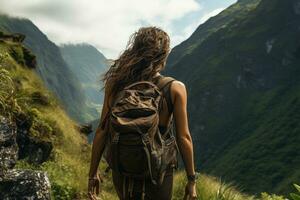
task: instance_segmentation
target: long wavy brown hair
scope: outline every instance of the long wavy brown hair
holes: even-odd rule
[[[111,94],[114,94],[121,90],[125,86],[137,81],[144,80],[151,80],[157,72],[161,71],[165,67],[166,61],[170,51],[170,39],[167,33],[161,29],[152,25],[151,27],[143,27],[138,30],[131,35],[126,47],[125,51],[120,55],[118,59],[114,60],[107,72],[103,74],[102,80],[104,84],[103,90],[109,86]]]

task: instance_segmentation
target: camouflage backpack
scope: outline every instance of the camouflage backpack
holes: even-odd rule
[[[173,118],[167,129],[163,135],[160,131],[159,126],[159,112],[164,100],[169,95],[169,91],[164,88],[169,84],[176,79],[160,75],[156,84],[150,81],[140,81],[132,84],[126,87],[117,94],[111,107],[108,118],[109,126],[109,134],[104,155],[111,169],[126,177],[141,179],[150,178],[153,184],[162,184],[167,167],[173,166],[177,167],[177,152],[178,150],[175,137],[173,133]]]

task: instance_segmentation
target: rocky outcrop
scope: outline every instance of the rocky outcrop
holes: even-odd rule
[[[10,169],[14,167],[16,163],[18,157],[17,155],[18,151],[18,147],[16,141],[16,129],[12,123],[7,118],[1,117],[0,120],[0,168],[3,169]]]
[[[36,164],[40,164],[44,162],[49,159],[53,146],[51,142],[43,141],[37,138],[33,138],[29,136],[30,129],[32,125],[32,118],[24,113],[21,112],[16,115],[17,134],[17,138],[16,139],[20,150],[18,154],[19,158],[22,159],[27,158],[30,163]],[[46,100],[40,100],[39,101],[43,102]]]
[[[93,131],[93,129],[92,124],[82,124],[78,126],[78,128],[81,134],[82,132],[84,135],[88,135],[92,133]]]
[[[22,45],[20,46],[21,50],[20,52],[19,49],[11,48],[9,50],[10,55],[20,64],[23,66],[25,66],[31,68],[35,68],[37,67],[37,63],[36,56],[28,49]],[[23,34],[18,33],[8,34],[1,31],[0,32],[0,42],[11,42],[16,44],[20,44],[25,40],[26,36]]]
[[[50,183],[46,173],[41,171],[25,170],[19,170],[13,169],[5,172],[0,178],[1,187],[0,188],[0,195],[1,199],[6,200],[16,200],[24,199],[40,200],[38,199],[45,200],[50,199]]]
[[[30,199],[35,200],[41,199],[45,200],[50,199],[50,183],[46,172],[29,170],[25,170],[13,169],[16,163],[18,156],[18,147],[16,141],[17,134],[16,126],[12,121],[7,118],[0,116],[0,186],[0,198],[4,200],[9,200]]]
[[[10,34],[2,33],[4,32],[0,31],[0,39],[7,40],[14,42],[18,42],[22,43],[24,41],[25,37],[25,35],[23,34],[18,33]]]

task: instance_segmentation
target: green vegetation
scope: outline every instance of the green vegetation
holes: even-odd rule
[[[79,133],[76,123],[68,117],[53,94],[46,89],[40,79],[33,70],[27,67],[24,62],[17,62],[10,52],[20,51],[19,56],[17,60],[27,60],[23,57],[22,50],[24,48],[21,44],[5,41],[0,41],[0,85],[2,89],[0,92],[0,107],[1,113],[14,119],[21,113],[30,117],[32,123],[29,133],[30,137],[40,141],[47,141],[53,143],[53,149],[47,161],[39,165],[33,163],[27,158],[18,161],[16,168],[22,168],[46,171],[50,179],[53,199],[63,200],[74,199],[86,199],[87,182],[87,178],[91,148],[87,142],[86,137]],[[202,174],[200,178],[197,182],[197,190],[200,200],[254,200],[258,198],[241,193],[239,188],[213,177]],[[102,192],[100,195],[101,199],[108,200],[117,200],[111,180],[111,173],[103,174]],[[186,181],[184,172],[181,171],[176,173],[175,177],[173,195],[174,200],[182,198]],[[264,200],[281,200],[282,197],[263,193],[259,199]],[[107,165],[102,161],[100,167],[102,173]]]
[[[197,168],[203,172],[223,179],[227,182],[233,181],[242,186],[243,190],[251,194],[258,194],[262,191],[280,194],[287,196],[292,190],[291,185],[300,180],[300,122],[300,108],[299,55],[300,45],[298,39],[299,31],[293,27],[299,27],[299,16],[293,11],[293,1],[267,0],[256,1],[246,0],[241,0],[221,13],[200,26],[188,40],[173,49],[169,58],[166,73],[184,82],[188,90],[188,110],[190,122],[190,128],[195,144],[195,153]],[[186,49],[190,49],[189,53],[181,57],[177,54],[184,54]],[[225,18],[230,18],[226,23],[221,23]]]
[[[243,194],[238,191],[238,189],[230,184],[226,184],[216,178],[205,175],[200,175],[199,179],[197,181],[197,192],[199,200],[252,200],[255,198],[254,197]],[[181,172],[180,172],[175,175],[175,177],[173,195],[173,199],[175,200],[179,200],[183,198],[184,190],[186,182],[185,173]]]
[[[291,196],[293,200],[300,200],[300,186],[296,184],[294,184],[294,186],[296,189],[298,193],[299,194],[293,193],[291,193],[290,196]]]
[[[14,90],[13,86],[13,82],[7,70],[1,69],[0,70],[0,87],[3,88],[0,92],[0,101],[1,111],[5,113],[10,113],[10,111],[14,109],[15,106],[13,104],[13,98],[12,98]]]
[[[59,47],[47,38],[45,34],[40,31],[31,21],[27,19],[10,17],[0,13],[0,32],[9,33],[20,33],[26,35],[24,45],[37,56],[36,61],[38,68],[36,71],[43,81],[45,86],[56,95],[67,113],[71,118],[81,123],[88,122],[96,118],[89,113],[96,113],[95,109],[89,108],[86,104],[86,98],[79,81],[76,75],[69,68],[69,67],[62,57]],[[18,64],[23,65],[25,64],[27,67],[31,67],[31,62],[29,62],[32,56],[26,48],[22,47],[17,48],[12,48],[8,50],[10,55]]]
[[[257,1],[243,0],[221,13],[220,21],[210,20],[208,28],[204,25],[193,34],[192,40],[176,47],[174,52],[188,52],[182,56],[175,56],[168,73],[185,82],[189,91],[189,116],[195,146],[197,165],[206,173],[213,176],[202,175],[197,184],[198,195],[201,200],[257,200],[282,200],[287,198],[271,194],[276,193],[286,196],[294,189],[290,186],[300,180],[300,146],[299,127],[300,111],[299,57],[300,47],[297,30],[299,19],[291,9],[291,1],[274,0],[273,2],[262,0],[259,5]],[[44,85],[33,69],[28,65],[33,58],[21,44],[0,40],[0,113],[15,119],[20,115],[28,116],[30,123],[29,136],[33,139],[53,143],[53,149],[48,159],[40,165],[34,164],[27,158],[18,161],[17,167],[36,169],[47,171],[51,182],[53,199],[84,199],[87,186],[87,177],[91,148],[85,137],[79,133],[76,123],[70,119],[54,95]],[[113,187],[110,174],[105,174],[101,199],[117,199]],[[185,180],[184,173],[180,172],[175,176],[174,189],[174,199],[180,199],[183,195]],[[9,27],[8,20],[0,17],[1,26]],[[293,200],[299,200],[299,194],[290,194]],[[273,44],[271,50],[267,51],[268,42]],[[238,191],[243,191],[256,196],[251,196]],[[222,23],[229,18],[233,18],[227,23]],[[239,187],[229,184],[234,181]],[[22,27],[22,22],[18,23],[17,27]],[[58,65],[48,69],[55,70]],[[75,86],[71,91],[77,93]],[[213,177],[222,177],[222,181]],[[47,48],[44,55],[49,55]],[[56,82],[60,87],[63,82]],[[76,105],[74,110],[81,110]],[[105,166],[102,162],[102,172]],[[31,36],[31,40],[38,39]],[[295,186],[298,191],[300,186]]]
[[[168,60],[168,67],[170,68],[186,56],[187,56],[188,58],[189,54],[193,54],[193,51],[206,40],[209,36],[222,29],[227,27],[231,23],[236,20],[242,18],[246,16],[253,10],[254,10],[261,0],[254,0],[246,1],[244,0],[234,4],[217,15],[213,17],[208,20],[203,24],[197,28],[195,32],[193,33],[189,39],[183,42],[179,45],[173,48]]]
[[[34,70],[27,67],[24,62],[18,62],[24,59],[22,52],[24,47],[20,44],[7,41],[0,41],[0,108],[1,114],[9,117],[14,120],[21,114],[29,117],[32,124],[29,130],[29,137],[34,140],[51,142],[53,145],[53,149],[47,161],[39,165],[30,162],[28,158],[18,161],[17,168],[24,168],[37,169],[47,171],[49,176],[52,188],[52,196],[56,199],[82,199],[87,188],[87,178],[91,147],[87,142],[86,137],[79,133],[76,123],[70,119],[52,93],[47,90]],[[20,52],[17,54],[11,55],[11,52]]]
[[[245,194],[240,192],[240,188],[235,186],[232,184],[226,184],[221,180],[217,178],[202,174],[197,181],[197,192],[199,200],[289,200],[282,196],[273,195],[275,194],[270,195],[264,192],[257,197]],[[173,185],[173,200],[180,200],[183,198],[185,185],[187,180],[184,172],[180,171],[175,173],[174,181]],[[111,173],[106,174],[102,175],[104,181],[102,187],[102,191],[99,196],[102,200],[116,200],[118,199],[116,195],[115,191],[111,182]],[[101,167],[104,169],[104,163]],[[298,200],[297,198],[292,200]]]

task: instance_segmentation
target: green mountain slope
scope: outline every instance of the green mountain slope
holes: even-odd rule
[[[180,45],[176,46],[172,49],[172,53],[169,55],[168,62],[168,67],[171,67],[184,56],[190,54],[193,50],[195,48],[201,44],[205,39],[215,32],[225,27],[233,21],[239,18],[244,17],[254,8],[256,7],[260,0],[240,0],[238,3],[234,4],[227,9],[226,9],[216,16],[212,17],[203,24],[197,28],[188,40],[183,41]]]
[[[0,30],[8,32],[25,34],[26,36],[24,43],[37,57],[38,66],[36,70],[39,75],[45,83],[47,87],[57,95],[71,117],[76,120],[82,122],[90,120],[85,115],[85,97],[82,89],[77,77],[71,71],[66,63],[63,59],[58,46],[57,46],[46,37],[30,20],[10,17],[4,15],[0,15]]]
[[[89,107],[95,109],[99,110],[100,106],[103,102],[103,94],[100,90],[102,86],[101,87],[100,75],[106,70],[107,64],[107,60],[103,54],[99,52],[96,48],[88,44],[63,44],[60,48],[62,55],[64,59],[70,67],[73,73],[77,76],[80,81],[86,96]],[[93,115],[94,119],[99,117],[99,113],[94,111]]]
[[[290,184],[300,180],[300,115],[299,89],[300,73],[300,43],[299,39],[300,29],[300,10],[299,1],[293,0],[263,0],[258,4],[253,1],[239,1],[220,14],[233,13],[235,17],[222,27],[216,22],[214,31],[202,36],[208,25],[205,23],[198,28],[191,38],[175,48],[171,53],[165,73],[172,75],[185,83],[188,89],[189,100],[188,106],[191,131],[195,142],[196,159],[198,168],[217,176],[221,176],[226,180],[234,181],[241,185],[248,192],[256,193],[262,191],[285,193],[291,190]],[[247,12],[236,12],[232,9],[244,9],[243,6],[248,6]],[[213,27],[213,22],[221,16],[217,16],[207,22]],[[181,56],[176,56],[176,52],[189,52]]]

